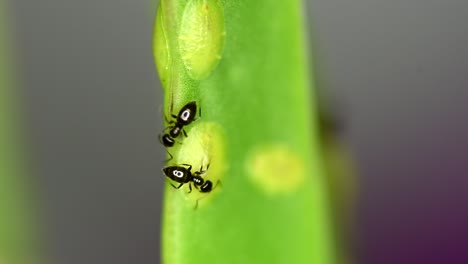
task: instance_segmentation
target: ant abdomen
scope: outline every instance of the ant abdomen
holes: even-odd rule
[[[200,192],[204,193],[211,192],[212,188],[212,182],[208,180],[200,187],[199,191],[200,189]]]
[[[160,140],[163,145],[167,147],[172,147],[174,145],[175,141],[170,135],[166,134],[164,134],[164,135],[160,137]]]

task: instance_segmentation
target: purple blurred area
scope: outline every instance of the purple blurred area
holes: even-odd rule
[[[456,0],[354,1],[315,0],[307,3],[317,78],[325,100],[341,102],[346,125],[341,136],[350,147],[357,163],[359,192],[357,233],[361,242],[357,247],[358,263],[373,264],[468,263],[468,1]],[[15,27],[18,58],[28,129],[40,191],[43,196],[50,252],[56,263],[159,263],[159,218],[164,180],[160,172],[165,153],[157,141],[157,133],[163,129],[160,108],[162,94],[152,58],[152,32],[156,2],[145,0],[120,1],[106,0],[9,0]]]
[[[358,230],[361,242],[359,253],[362,263],[377,264],[392,263],[468,263],[468,33],[466,25],[468,14],[468,1],[381,1],[359,0],[350,2],[326,1],[314,1],[310,3],[316,58],[320,81],[327,84],[325,88],[331,98],[344,102],[346,125],[344,136],[351,147],[359,169],[359,219]]]

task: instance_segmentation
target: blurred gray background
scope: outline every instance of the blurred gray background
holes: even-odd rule
[[[18,59],[21,69],[22,97],[25,102],[28,133],[37,181],[43,201],[50,253],[59,264],[130,263],[159,263],[159,233],[162,190],[164,179],[160,172],[165,153],[157,139],[157,133],[162,130],[161,112],[162,92],[154,67],[151,47],[154,14],[157,4],[152,0],[9,0],[16,31]],[[468,263],[468,121],[468,0],[396,0],[392,1],[358,0],[353,1],[315,0],[307,3],[314,48],[316,69],[329,99],[341,103],[345,108],[346,127],[342,135],[353,151],[359,170],[359,231],[363,242],[358,248],[361,263]]]

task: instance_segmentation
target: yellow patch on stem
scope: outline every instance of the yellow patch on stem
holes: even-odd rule
[[[183,139],[182,143],[174,153],[174,160],[169,163],[174,164],[188,164],[192,165],[191,173],[206,169],[209,164],[208,170],[202,176],[204,180],[210,180],[213,184],[213,190],[209,193],[199,193],[192,185],[192,192],[186,195],[186,198],[194,202],[198,201],[198,207],[202,206],[208,202],[215,192],[219,191],[223,187],[220,183],[228,167],[225,155],[225,146],[224,135],[222,127],[216,123],[210,122],[205,122],[195,121],[191,129],[187,132],[189,136]],[[188,185],[182,188],[186,193],[189,190]]]
[[[190,0],[185,7],[180,28],[179,44],[181,57],[184,64],[190,77],[195,80],[202,80],[208,77],[216,67],[221,57],[224,45],[225,30],[224,27],[224,14],[222,4],[220,0]]]
[[[170,70],[171,56],[169,47],[168,38],[164,22],[164,16],[162,7],[162,3],[160,3],[157,13],[156,18],[155,29],[153,43],[153,48],[157,71],[158,69],[159,76],[163,85],[163,88],[166,88],[168,81],[170,77]]]
[[[247,172],[251,181],[263,191],[270,195],[290,193],[295,191],[305,182],[305,173],[304,162],[299,155],[285,145],[278,144],[276,145],[267,145],[256,148],[247,159],[246,164]]]

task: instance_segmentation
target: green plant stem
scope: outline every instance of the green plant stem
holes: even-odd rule
[[[196,190],[187,195],[187,187],[175,191],[168,183],[165,194],[163,221],[163,264],[255,263],[303,263],[326,264],[336,263],[328,197],[318,135],[317,107],[309,92],[312,84],[309,68],[301,1],[247,0],[221,0],[225,21],[216,20],[206,28],[209,32],[215,23],[224,23],[225,31],[224,44],[219,63],[205,79],[196,80],[201,74],[195,74],[187,67],[185,51],[180,51],[180,34],[187,5],[208,3],[206,10],[211,10],[216,0],[162,0],[159,7],[155,32],[155,58],[165,92],[165,113],[176,113],[186,102],[195,101],[202,109],[202,117],[186,128],[189,137],[180,139],[182,144],[169,149],[174,157],[170,164],[187,163],[193,165],[192,173],[210,162],[210,167],[203,179],[223,183],[195,210],[193,204],[200,195]],[[217,46],[208,42],[209,49],[218,52]],[[214,40],[218,31],[213,30]]]
[[[0,118],[0,263],[17,264],[34,263],[38,263],[38,251],[34,233],[31,202],[27,200],[30,196],[29,192],[30,188],[26,182],[24,157],[20,143],[18,115],[18,107],[11,79],[12,71],[9,48],[6,18],[6,13],[3,0],[0,0]]]

